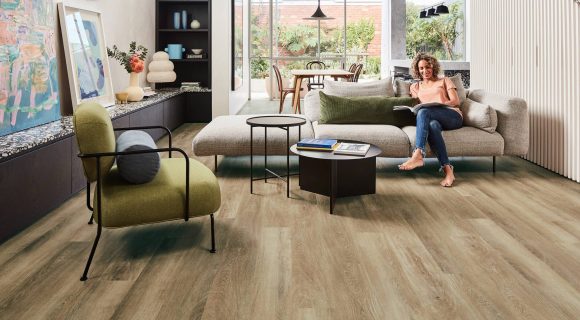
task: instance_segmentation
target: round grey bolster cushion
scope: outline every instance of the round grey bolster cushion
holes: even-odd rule
[[[118,171],[122,178],[131,183],[136,184],[140,184],[148,182],[154,179],[160,168],[160,158],[158,152],[141,154],[131,155],[118,155],[116,158]],[[123,133],[116,139],[116,152],[122,152],[157,149],[157,147],[151,136],[147,133],[143,131],[131,130]]]

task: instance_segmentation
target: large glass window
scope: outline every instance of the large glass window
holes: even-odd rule
[[[336,69],[347,68],[353,63],[362,63],[364,67],[361,81],[368,79],[376,79],[380,78],[381,18],[381,4],[384,0],[321,0],[321,9],[327,16],[335,19],[318,21],[302,19],[312,15],[317,7],[317,1],[291,0],[250,0],[250,18],[251,48],[250,57],[252,98],[276,98],[277,85],[274,79],[270,79],[272,65],[278,65],[285,85],[291,85],[291,69],[303,69],[307,62],[314,60],[324,61],[328,68]]]
[[[421,11],[426,8],[431,8],[435,3],[431,0],[406,0],[406,55],[410,60],[419,52],[426,52],[433,55],[440,60],[461,61],[466,60],[465,21],[465,0],[455,0],[443,2],[449,8],[449,14],[444,14],[437,16],[425,18],[420,17]]]

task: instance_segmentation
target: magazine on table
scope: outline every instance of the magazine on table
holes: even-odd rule
[[[302,150],[328,151],[333,151],[338,145],[337,140],[333,139],[303,139],[297,143],[297,149]]]
[[[342,142],[334,152],[334,154],[353,155],[362,156],[366,155],[367,152],[370,148],[370,144],[349,143],[343,142]]]
[[[436,102],[431,102],[429,103],[422,103],[411,107],[411,106],[400,105],[396,106],[393,107],[393,110],[409,110],[415,114],[416,115],[419,110],[423,108],[430,107],[428,108],[435,107],[444,107],[449,108],[450,106],[448,105]]]

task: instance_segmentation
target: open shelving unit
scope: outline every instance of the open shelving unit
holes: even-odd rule
[[[185,50],[182,59],[171,59],[175,66],[174,70],[177,76],[176,81],[171,83],[156,83],[155,88],[179,88],[182,82],[200,82],[200,86],[211,89],[212,76],[211,69],[212,56],[211,51],[211,0],[156,0],[156,51],[163,51],[170,44],[181,44]],[[193,92],[187,93],[186,106],[186,122],[211,122],[211,92]],[[186,28],[174,29],[174,12],[181,13],[184,9],[187,13]],[[191,49],[202,49],[208,57],[193,59],[187,59],[186,54],[191,53]],[[190,29],[190,22],[195,19],[199,21],[201,26],[197,29]]]

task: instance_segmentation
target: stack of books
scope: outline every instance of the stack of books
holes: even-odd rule
[[[370,144],[348,143],[343,142],[340,145],[334,152],[334,154],[351,155],[360,156],[364,156],[370,148]]]
[[[297,143],[297,149],[300,150],[326,151],[332,151],[337,148],[339,144],[337,140],[331,139],[303,139]]]
[[[200,83],[198,82],[182,82],[181,85],[181,89],[196,89],[200,87]]]
[[[186,54],[186,58],[189,59],[205,59],[207,58],[207,54],[205,53],[201,53],[203,54]]]

